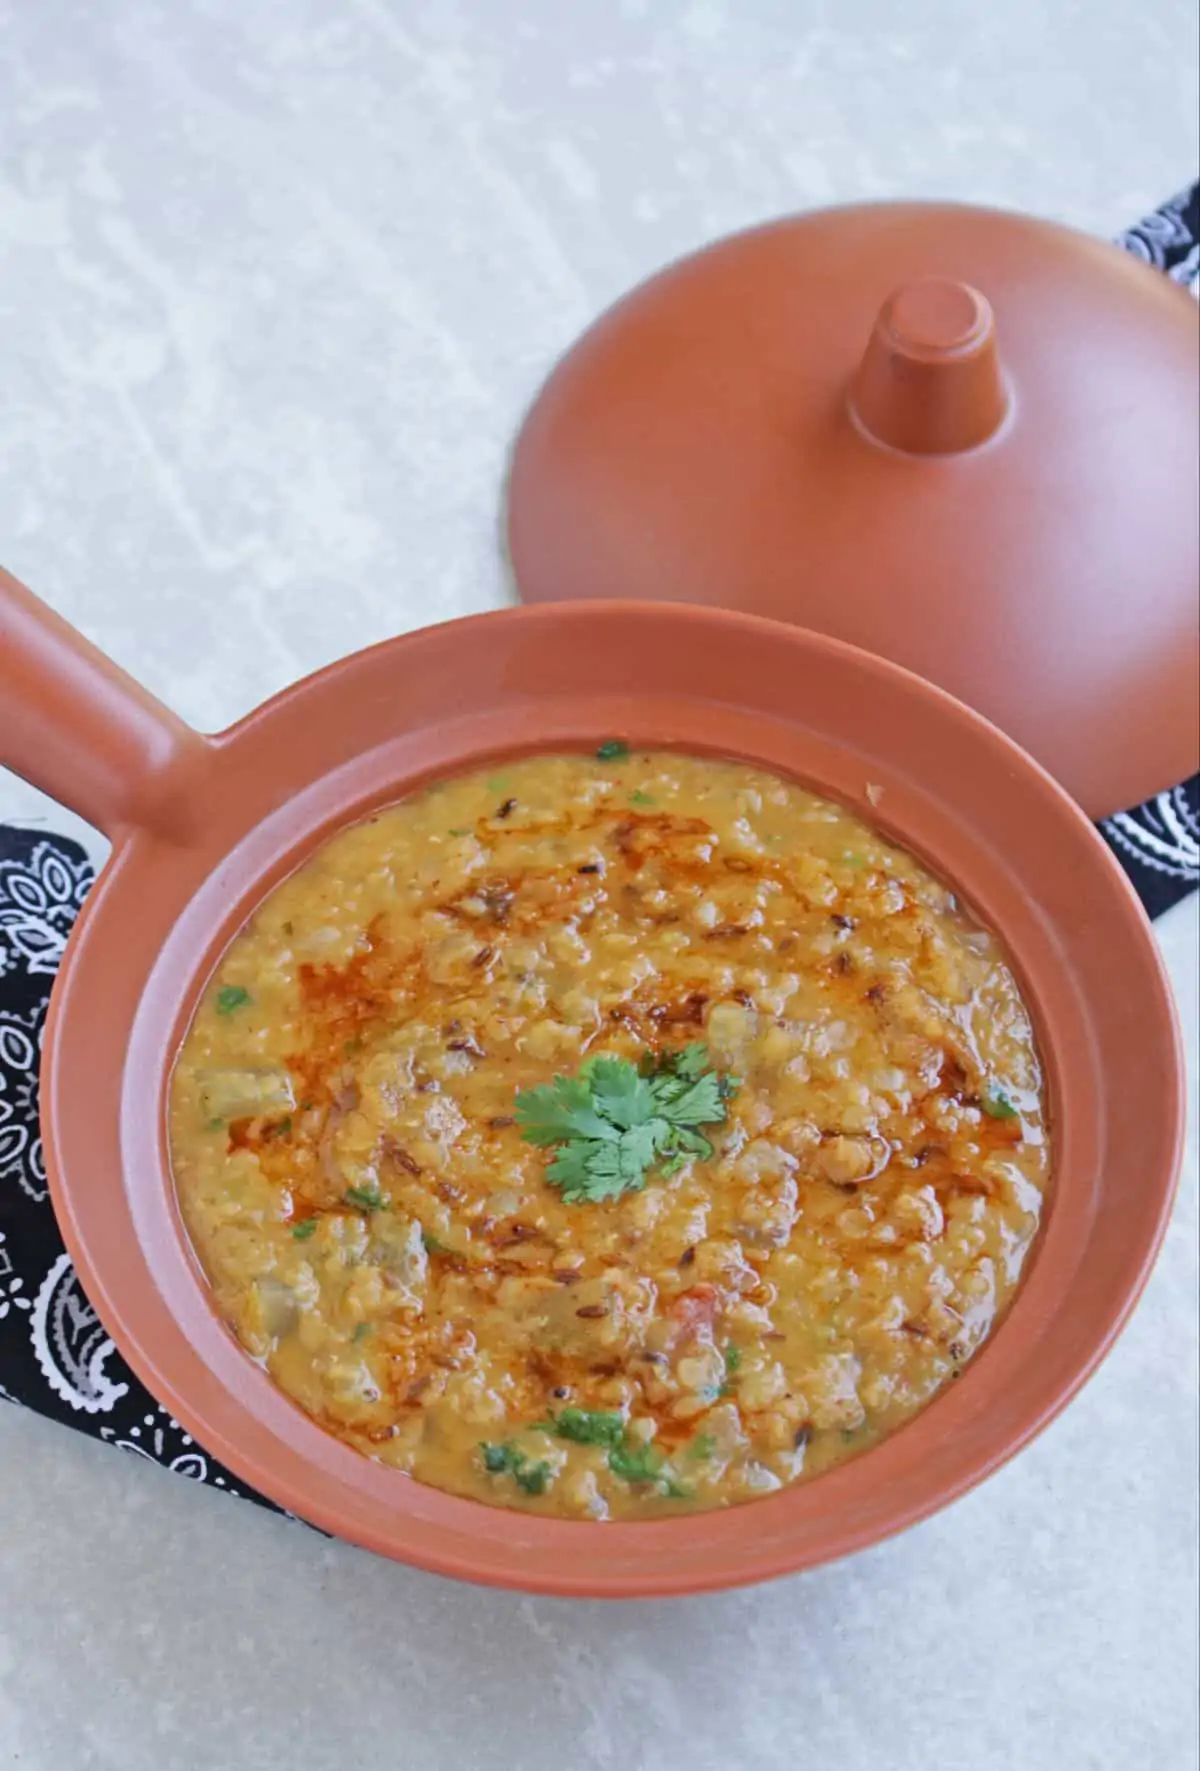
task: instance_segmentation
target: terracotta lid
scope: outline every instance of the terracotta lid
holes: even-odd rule
[[[1188,292],[1109,245],[1024,216],[957,206],[897,204],[831,210],[793,218],[718,243],[656,276],[603,316],[556,368],[526,421],[515,450],[509,497],[509,540],[518,585],[526,600],[610,596],[702,602],[768,614],[838,636],[912,668],[982,711],[1036,755],[1094,817],[1137,802],[1196,769],[1200,722],[1198,314]]]

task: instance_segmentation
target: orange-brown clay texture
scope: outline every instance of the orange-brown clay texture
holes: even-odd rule
[[[509,491],[509,541],[519,592],[529,601],[612,596],[709,604],[772,616],[845,639],[924,675],[983,713],[1036,756],[1094,817],[1136,804],[1196,769],[1200,734],[1200,512],[1200,330],[1189,292],[1109,245],[1025,216],[944,204],[884,204],[807,213],[722,241],[658,274],[599,319],[550,375],[517,440]]]

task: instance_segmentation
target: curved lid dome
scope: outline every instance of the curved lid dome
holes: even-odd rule
[[[1010,213],[945,205],[895,203],[799,215],[719,242],[657,275],[602,316],[552,372],[516,442],[509,493],[509,539],[517,583],[526,600],[606,596],[693,601],[747,609],[830,633],[908,666],[985,713],[1042,761],[1095,817],[1137,802],[1195,769],[1200,718],[1198,314],[1188,293],[1117,249],[1055,225]]]

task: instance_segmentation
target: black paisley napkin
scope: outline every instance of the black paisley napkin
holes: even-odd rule
[[[84,850],[71,839],[0,826],[0,1399],[17,1402],[191,1478],[261,1501],[232,1477],[157,1404],[124,1364],[83,1292],[63,1244],[49,1201],[38,1115],[40,1046],[50,989],[72,925],[95,873]]]
[[[0,826],[0,1399],[17,1402],[190,1478],[271,1505],[227,1472],[157,1404],[124,1364],[78,1283],[49,1204],[38,1120],[38,1076],[40,1044],[50,986],[93,872],[84,850],[69,839]],[[1101,831],[1130,876],[1150,915],[1156,917],[1194,889],[1200,876],[1200,775],[1134,809],[1105,821]],[[1121,244],[1200,296],[1200,188],[1199,184],[1171,201],[1124,236]]]

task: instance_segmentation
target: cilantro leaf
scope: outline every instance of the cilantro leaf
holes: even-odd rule
[[[711,1071],[696,1079],[686,1083],[674,1078],[652,1084],[658,1112],[672,1124],[684,1127],[690,1127],[718,1122],[725,1117],[724,1105],[717,1075]]]
[[[623,1132],[616,1147],[622,1176],[632,1184],[643,1184],[647,1170],[666,1146],[669,1130],[664,1120],[652,1119],[645,1123],[635,1125]]]
[[[690,1081],[697,1079],[707,1070],[709,1062],[707,1049],[703,1042],[692,1042],[678,1052],[668,1055],[665,1062],[666,1073],[674,1077]]]
[[[578,1138],[616,1139],[617,1129],[595,1109],[591,1084],[582,1073],[576,1078],[557,1076],[551,1083],[520,1092],[516,1102],[516,1116],[522,1135],[527,1141],[543,1147]]]
[[[633,1441],[627,1435],[627,1424],[620,1413],[568,1407],[533,1425],[533,1429],[582,1446],[597,1446],[604,1450],[610,1471],[628,1484],[656,1487],[666,1498],[688,1499],[691,1492],[680,1484],[660,1448],[652,1444]],[[494,1475],[509,1475],[527,1494],[543,1494],[554,1473],[549,1461],[532,1462],[513,1440],[496,1443],[480,1442],[479,1450],[485,1471]],[[692,1451],[693,1458],[709,1455],[714,1442],[709,1438],[709,1451]]]
[[[997,1086],[993,1086],[982,1097],[980,1103],[983,1110],[989,1117],[1001,1121],[1011,1120],[1018,1117],[1018,1110],[1005,1091]]]
[[[508,1472],[511,1468],[514,1457],[519,1459],[522,1455],[509,1443],[492,1443],[484,1442],[479,1445],[485,1469],[490,1473],[496,1474]]]
[[[293,1225],[291,1232],[293,1239],[300,1241],[308,1240],[318,1229],[319,1221],[317,1217],[309,1217]]]
[[[623,1444],[610,1448],[608,1459],[610,1469],[622,1479],[632,1484],[658,1481],[663,1462],[662,1453],[651,1444]]]
[[[597,1412],[568,1407],[551,1417],[549,1426],[558,1437],[580,1444],[618,1446],[624,1438],[625,1424],[621,1414],[613,1412]]]
[[[579,1073],[589,1091],[597,1113],[622,1130],[641,1125],[654,1114],[654,1097],[649,1084],[627,1060],[610,1057],[598,1057],[586,1062]]]
[[[709,1139],[702,1133],[691,1128],[672,1125],[670,1129],[671,1135],[671,1148],[685,1154],[692,1154],[706,1159],[713,1154],[713,1147]]]
[[[544,1492],[552,1476],[551,1466],[545,1460],[532,1464],[526,1464],[513,1472],[517,1484],[525,1492],[532,1495],[539,1495]]]
[[[479,1447],[485,1470],[491,1474],[509,1474],[524,1492],[534,1496],[544,1493],[553,1475],[551,1465],[546,1461],[530,1462],[526,1455],[511,1440],[498,1443],[482,1442]]]
[[[595,753],[598,760],[604,761],[621,760],[629,755],[629,744],[622,740],[613,739],[606,741],[599,745]]]
[[[367,1212],[383,1209],[386,1202],[378,1189],[367,1187],[348,1187],[344,1195],[346,1201]]]
[[[554,1155],[546,1170],[546,1178],[552,1184],[561,1188],[565,1202],[570,1204],[605,1195],[593,1191],[593,1155],[606,1146],[596,1141],[579,1139],[562,1144]]]
[[[614,1474],[631,1485],[652,1485],[657,1487],[669,1498],[681,1499],[688,1498],[688,1491],[676,1481],[660,1450],[652,1444],[638,1444],[625,1442],[609,1449],[607,1462]]]
[[[648,1167],[654,1162],[658,1147],[653,1124],[646,1126],[637,1126],[619,1134],[614,1141],[575,1141],[559,1149],[547,1170],[547,1177],[552,1183],[562,1186],[565,1203],[575,1203],[619,1197],[624,1191],[639,1190],[646,1184]]]
[[[728,1101],[738,1084],[711,1071],[706,1046],[697,1042],[672,1055],[644,1056],[639,1066],[622,1057],[600,1056],[586,1060],[575,1077],[556,1076],[551,1083],[518,1093],[515,1114],[525,1140],[555,1151],[546,1171],[549,1182],[561,1188],[566,1203],[598,1202],[644,1186],[653,1168],[668,1177],[693,1157],[707,1158],[713,1154],[712,1144],[699,1128],[725,1121]]]
[[[228,1015],[251,1000],[250,991],[239,985],[227,985],[219,989],[216,995],[216,1012],[223,1016]]]
[[[644,1168],[637,1160],[637,1153],[627,1148],[623,1152],[620,1144],[601,1143],[589,1147],[584,1160],[586,1178],[585,1196],[596,1199],[619,1196],[623,1191],[636,1189],[644,1179]],[[623,1134],[628,1138],[634,1134]]]

